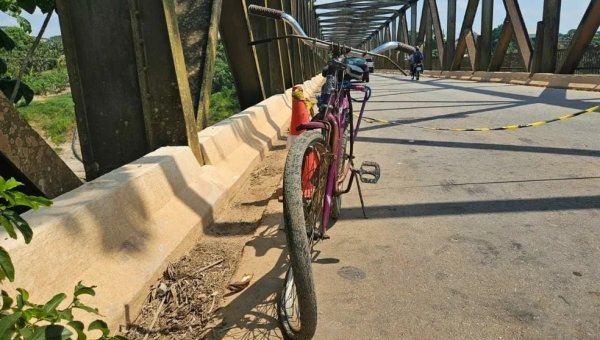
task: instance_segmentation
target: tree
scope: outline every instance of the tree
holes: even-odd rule
[[[55,7],[55,0],[0,0],[0,11],[16,18],[19,24],[27,33],[31,33],[31,25],[26,19],[21,16],[23,10],[33,15],[37,8],[44,14],[52,12]],[[8,68],[5,60],[0,60],[0,89],[14,104],[24,97],[26,105],[33,100],[33,91],[25,84],[21,84],[22,71],[17,79],[13,79],[6,75]],[[0,50],[3,49],[10,51],[14,50],[17,45],[7,33],[0,29]]]
[[[503,29],[503,24],[501,24],[492,30],[492,49],[494,52],[496,48],[501,35],[502,27]],[[514,53],[518,52],[518,47],[514,34],[511,38],[507,51],[507,53]]]
[[[592,40],[591,44],[598,45],[600,44],[600,31],[597,31]]]

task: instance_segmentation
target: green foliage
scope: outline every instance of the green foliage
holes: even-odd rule
[[[60,144],[65,142],[72,132],[75,126],[75,119],[74,104],[70,93],[50,97],[43,100],[36,100],[29,105],[20,107],[19,111],[29,123],[42,129],[55,144]]]
[[[13,178],[7,180],[0,176],[0,223],[12,239],[17,239],[16,229],[23,235],[26,245],[31,241],[33,233],[27,222],[11,209],[15,207],[22,206],[34,209],[37,209],[43,206],[50,206],[52,202],[42,197],[29,196],[13,189],[23,184]],[[14,282],[14,267],[10,257],[5,249],[0,246],[0,282],[7,278],[10,282]]]
[[[80,296],[85,295],[95,296],[95,286],[88,287],[79,282],[74,288],[72,301],[64,308],[60,308],[68,297],[65,293],[57,294],[44,304],[36,304],[30,301],[30,295],[28,291],[22,288],[17,289],[18,294],[13,298],[4,290],[0,290],[0,296],[2,300],[0,310],[0,339],[46,340],[71,339],[84,340],[88,338],[84,332],[85,326],[82,322],[75,319],[73,315],[73,309],[80,309],[100,316],[98,309],[90,307],[81,302]],[[33,237],[33,232],[30,226],[22,217],[11,209],[15,207],[22,206],[34,209],[50,206],[53,202],[42,197],[26,195],[14,189],[23,184],[13,178],[6,180],[0,176],[0,223],[10,237],[14,239],[18,239],[17,229],[22,235],[27,245]],[[7,279],[14,283],[15,273],[14,265],[6,249],[0,246],[0,282]],[[101,320],[96,320],[87,327],[87,332],[98,331],[103,335],[98,340],[127,340],[120,336],[111,337],[106,323]]]
[[[217,48],[216,58],[215,62],[214,71],[214,76],[213,80],[212,93],[216,93],[220,92],[224,89],[234,89],[234,84],[232,75],[230,71],[223,45],[221,40],[219,37]]]
[[[210,100],[210,104],[209,125],[212,125],[237,113],[240,111],[240,107],[235,88],[233,79],[227,60],[224,48],[219,37],[217,48],[217,53],[215,62],[212,92]]]
[[[23,77],[23,81],[27,83],[35,95],[45,95],[52,93],[61,92],[68,88],[69,84],[69,81],[67,69],[63,67],[59,67],[48,71],[39,72],[27,74]]]
[[[17,19],[20,27],[20,31],[16,28],[8,28],[6,33],[0,29],[0,50],[3,49],[9,52],[14,52],[16,56],[20,53],[27,54],[28,48],[22,48],[25,46],[31,46],[33,37],[28,36],[32,30],[31,25],[26,19],[21,16],[23,10],[33,15],[37,8],[43,13],[47,13],[51,11],[55,8],[55,0],[0,0],[0,10]],[[0,89],[7,98],[11,98],[15,88],[16,82],[13,78],[18,74],[19,66],[0,60]],[[14,102],[16,103],[23,99],[25,100],[25,104],[29,104],[33,98],[33,92],[27,84],[21,82]],[[11,31],[14,38],[11,37]]]
[[[492,51],[495,51],[497,45],[500,38],[501,33],[503,26],[503,24],[501,24],[492,30]],[[514,53],[518,52],[518,47],[517,42],[514,36],[514,34],[511,38],[508,48],[506,52],[507,53]]]
[[[210,103],[210,108],[209,125],[212,125],[237,113],[240,111],[240,106],[236,96],[235,90],[230,88],[225,88],[221,91],[213,94],[212,93]]]

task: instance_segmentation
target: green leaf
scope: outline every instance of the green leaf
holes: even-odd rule
[[[72,332],[63,326],[59,325],[46,325],[48,326],[43,326],[36,329],[34,333],[29,337],[25,338],[25,340],[67,340],[71,338]]]
[[[22,288],[17,288],[16,290],[19,292],[22,297],[22,299],[24,302],[28,302],[29,298],[29,294],[28,291]]]
[[[6,49],[4,50],[10,51],[14,49],[16,45],[13,39],[1,29],[0,30],[0,47]]]
[[[37,311],[33,309],[29,309],[24,311],[23,312],[23,317],[28,323],[37,313]]]
[[[80,301],[76,300],[73,305],[75,307],[73,308],[78,308],[86,311],[90,313],[94,313],[95,314],[100,315],[98,309],[87,306],[81,303]]]
[[[66,320],[71,321],[73,320],[73,316],[72,311],[70,308],[60,311],[58,311],[60,318]]]
[[[48,13],[49,12],[55,8],[55,0],[37,0],[37,5],[44,14]]]
[[[104,321],[100,320],[94,320],[88,327],[88,331],[96,330],[100,330],[104,336],[107,336],[109,334],[109,330],[107,325]]]
[[[2,247],[0,247],[0,268],[3,272],[10,282],[14,282],[14,273],[15,273],[13,264],[9,255],[7,251]]]
[[[22,83],[21,82],[19,91],[22,91],[23,98],[24,98],[27,105],[29,105],[32,101],[34,97],[34,91],[26,84]]]
[[[10,309],[14,301],[11,297],[3,295],[2,296],[2,311]]]
[[[32,27],[29,21],[23,17],[19,15],[15,15],[14,17],[15,17],[20,27],[29,34],[32,32]]]
[[[77,340],[86,340],[87,338],[86,334],[84,332],[84,327],[85,327],[83,323],[79,321],[72,321],[66,324],[76,331],[77,335]]]
[[[12,224],[11,224],[7,218],[0,214],[0,223],[5,229],[11,238],[16,239],[17,239],[17,235]]]
[[[77,285],[74,290],[74,296],[76,297],[80,295],[88,295],[95,296],[95,293],[94,288],[96,288],[96,286],[87,287],[83,285],[81,280]]]
[[[15,202],[14,206],[26,206],[33,209],[37,209],[37,204],[28,200],[26,196],[21,193],[17,192],[14,193],[14,198]]]
[[[31,328],[24,328],[19,330],[19,334],[23,337],[20,339],[26,339],[32,336],[35,329]]]
[[[19,182],[13,178],[10,178],[5,184],[5,190],[10,190],[19,186],[23,185],[23,183]]]
[[[65,298],[66,300],[66,294],[62,293],[56,295],[49,301],[44,305],[43,310],[46,313],[51,313],[51,312],[56,310],[56,309]]]
[[[20,231],[23,234],[26,244],[29,244],[33,236],[33,232],[31,228],[28,223],[21,216],[15,212],[10,210],[6,210],[3,215],[8,218]]]
[[[16,204],[15,198],[14,197],[14,193],[13,193],[9,191],[5,191],[0,193],[1,196],[6,199],[10,207],[11,206],[15,206]]]
[[[7,316],[2,316],[0,320],[0,339],[6,339],[7,337],[7,333],[11,330],[12,326],[16,323],[23,313],[19,312],[15,312],[17,313],[6,315]]]
[[[8,70],[8,67],[5,61],[0,59],[0,75],[1,75],[5,74]]]
[[[28,196],[29,200],[33,201],[37,203],[41,206],[51,206],[53,203],[53,201],[40,196]]]
[[[17,0],[17,4],[27,12],[30,14],[32,14],[35,12],[36,6],[35,0]]]

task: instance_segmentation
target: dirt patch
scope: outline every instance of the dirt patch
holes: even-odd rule
[[[226,288],[234,277],[242,277],[236,271],[244,246],[253,236],[262,218],[269,201],[275,198],[275,192],[280,181],[287,152],[284,140],[279,140],[261,163],[257,166],[229,204],[215,219],[215,223],[208,229],[205,235],[190,253],[170,265],[163,275],[150,290],[148,298],[139,316],[122,334],[133,340],[142,340],[147,334],[149,339],[199,339],[218,330],[207,327],[228,296],[239,294]]]

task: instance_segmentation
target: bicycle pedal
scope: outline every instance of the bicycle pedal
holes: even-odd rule
[[[380,177],[380,167],[378,163],[370,161],[364,161],[361,165],[360,169],[357,171],[359,175],[361,181],[365,183],[369,183],[373,184],[377,183]]]

